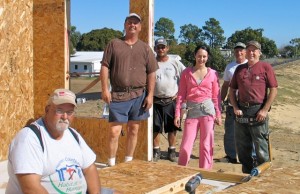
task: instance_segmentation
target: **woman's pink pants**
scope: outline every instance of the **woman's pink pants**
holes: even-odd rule
[[[213,164],[213,157],[214,135],[214,116],[203,116],[198,118],[192,118],[186,119],[185,124],[183,132],[182,141],[180,147],[178,163],[180,165],[185,166],[188,164],[192,151],[194,143],[197,137],[198,130],[200,131],[199,152],[199,168],[211,169]]]

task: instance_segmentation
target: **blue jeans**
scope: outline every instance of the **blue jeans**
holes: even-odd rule
[[[253,148],[254,150],[255,148],[257,166],[267,161],[269,161],[269,153],[268,136],[269,132],[268,125],[268,119],[264,124],[253,126],[247,124],[243,124],[236,122],[235,123],[235,135],[238,157],[242,165],[242,169],[243,173],[250,173],[253,168],[255,167],[253,161]],[[254,148],[253,147],[254,144]]]
[[[232,106],[228,106],[226,110],[225,124],[224,126],[225,130],[224,139],[224,147],[226,155],[233,159],[236,159],[236,148],[235,141],[234,128],[235,116],[234,111]]]

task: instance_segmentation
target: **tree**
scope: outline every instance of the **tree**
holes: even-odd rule
[[[252,29],[249,27],[243,30],[234,32],[228,39],[227,42],[226,48],[228,48],[232,49],[234,46],[236,42],[242,42],[246,44],[248,42],[252,40],[257,40],[255,41],[261,42],[262,39],[263,29]]]
[[[210,52],[211,54],[209,58],[207,66],[208,66],[214,69],[219,72],[223,72],[225,68],[227,63],[225,59],[222,55],[220,49],[216,48],[210,48]]]
[[[182,63],[186,66],[188,66],[188,64],[185,58],[184,57],[186,52],[186,48],[187,49],[185,44],[178,44],[180,45],[175,44],[169,47],[169,54],[176,54],[180,56],[181,58]]]
[[[186,25],[182,26],[181,25],[180,30],[181,28],[179,38],[181,38],[181,42],[187,44],[193,43],[195,44],[203,42],[204,38],[203,36],[202,29],[201,29],[194,25],[190,24]]]
[[[291,40],[290,43],[294,48],[294,56],[293,54],[294,57],[299,56],[300,48],[300,38],[295,38]]]
[[[300,38],[295,38],[291,40],[290,43],[291,44],[294,46],[300,47]]]
[[[194,51],[197,46],[196,44],[192,43],[185,45],[186,49],[185,53],[184,54],[183,60],[182,60],[186,66],[193,66],[195,63],[195,58]]]
[[[103,28],[101,29],[93,30],[90,32],[82,35],[80,40],[78,44],[77,45],[77,50],[92,51],[103,51],[106,46],[110,40],[115,39],[113,38],[118,38],[122,37],[123,33],[120,31],[115,30],[107,28]]]
[[[78,31],[76,31],[76,27],[75,26],[71,26],[70,32],[70,36],[69,49],[70,55],[74,54],[75,53],[75,49],[81,37],[81,33]]]
[[[262,52],[263,56],[265,56],[267,58],[271,58],[278,55],[278,51],[275,41],[269,39],[265,37],[262,37],[261,46],[262,44]]]
[[[222,72],[224,69],[227,63],[225,60],[225,59],[221,54],[220,49],[212,48],[211,48],[207,45],[204,43],[202,43],[202,44],[210,49],[210,55],[207,64],[207,66],[211,67],[219,72]],[[186,47],[185,52],[182,58],[182,61],[185,66],[193,66],[195,63],[195,57],[194,53],[195,49],[197,46],[197,44],[196,44],[190,43],[192,44],[184,45],[186,44],[181,44],[181,45]]]
[[[170,41],[176,41],[174,37],[175,30],[173,21],[167,18],[162,17],[155,23],[154,34],[154,35],[158,37],[162,37]]]
[[[226,39],[223,35],[224,33],[224,31],[220,25],[220,22],[218,21],[214,18],[209,18],[209,20],[205,22],[205,26],[202,27],[204,31],[204,36],[207,41],[208,41],[208,45],[212,48],[221,48],[224,43]]]
[[[284,58],[293,57],[295,55],[294,51],[295,51],[294,47],[290,45],[288,45],[283,48],[281,48],[279,52],[282,57]]]
[[[240,31],[237,31],[234,33],[228,38],[226,48],[232,49],[236,42],[244,42],[245,44],[250,41],[252,40],[256,40],[257,41],[261,44],[262,48],[262,52],[265,57],[273,57],[277,55],[278,53],[278,51],[276,45],[274,41],[269,39],[265,37],[263,37],[263,29],[252,29],[249,27],[245,29]]]

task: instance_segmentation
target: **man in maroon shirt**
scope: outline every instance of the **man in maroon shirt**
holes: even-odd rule
[[[238,157],[242,165],[242,171],[245,173],[250,173],[253,168],[267,161],[272,160],[269,156],[269,152],[268,139],[269,135],[268,120],[268,112],[277,94],[277,88],[278,86],[274,71],[271,65],[265,62],[259,60],[261,53],[261,45],[256,41],[251,41],[247,43],[246,50],[246,58],[248,59],[248,63],[238,66],[231,81],[229,94],[231,103],[233,106],[236,117],[235,126],[235,134]],[[253,161],[252,154],[253,145],[254,143],[256,155],[256,165]],[[238,97],[236,97],[235,90],[239,89]]]

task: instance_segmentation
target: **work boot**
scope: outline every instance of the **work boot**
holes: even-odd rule
[[[225,157],[218,160],[220,162],[228,163],[237,164],[238,163],[236,158],[232,158],[228,156],[225,156]]]
[[[175,148],[168,148],[168,159],[172,162],[177,162],[176,157],[176,155]]]
[[[160,159],[161,155],[160,148],[154,148],[153,151],[153,161],[156,162]]]

